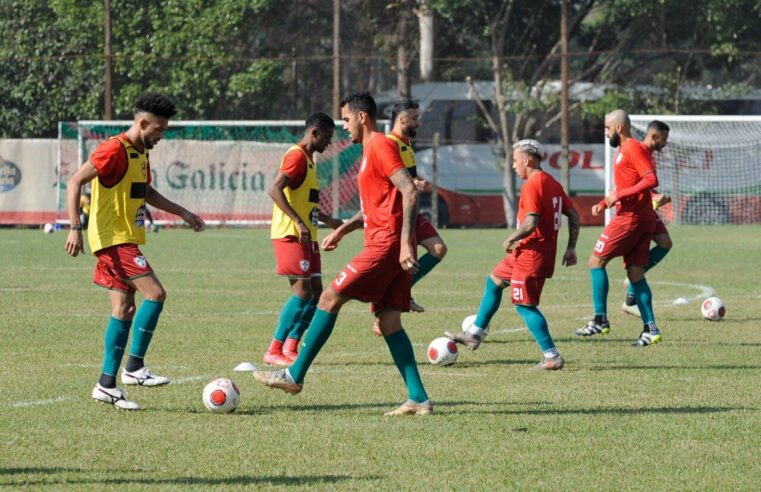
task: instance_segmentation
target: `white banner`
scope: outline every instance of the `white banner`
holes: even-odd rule
[[[437,154],[438,186],[453,191],[480,194],[486,193],[498,195],[502,193],[502,179],[501,160],[493,144],[464,144],[440,146]],[[571,191],[579,194],[604,195],[604,171],[605,165],[603,144],[571,144],[569,158]],[[544,145],[545,155],[541,167],[560,181],[560,145]],[[430,179],[431,173],[432,148],[426,148],[416,153],[418,172],[422,178]]]
[[[57,141],[53,139],[9,139],[0,141],[0,224],[37,224],[55,221],[56,210],[57,152]]]

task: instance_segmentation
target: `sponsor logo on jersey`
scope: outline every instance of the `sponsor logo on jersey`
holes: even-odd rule
[[[145,225],[146,209],[144,205],[138,208],[136,212],[135,221],[135,225],[138,227],[144,227]]]
[[[366,168],[367,158],[365,157],[363,157],[360,168],[360,172],[364,172],[365,168]]]
[[[620,163],[623,158],[623,156],[622,152],[619,151],[616,156],[615,161],[615,165],[621,164]]]

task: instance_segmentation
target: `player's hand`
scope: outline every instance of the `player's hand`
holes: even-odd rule
[[[309,229],[305,223],[301,221],[295,223],[299,231],[299,242],[303,244],[311,242],[311,233]]]
[[[432,187],[431,183],[426,180],[420,178],[416,178],[414,181],[415,185],[418,190],[422,192],[426,192],[431,191]]]
[[[503,246],[504,250],[508,253],[512,252],[516,245],[517,245],[518,241],[509,237],[503,242]]]
[[[596,204],[592,206],[591,212],[593,216],[597,216],[601,214],[603,211],[604,210],[602,206],[598,204]]]
[[[577,264],[577,256],[574,248],[567,248],[562,260],[562,264],[567,267],[572,266]]]
[[[414,250],[411,245],[407,242],[402,242],[400,250],[400,256],[399,261],[401,266],[403,270],[408,272],[410,275],[414,275],[419,269],[419,265],[417,261],[414,256]]]
[[[607,207],[608,208],[612,207],[618,200],[617,193],[614,191],[605,196],[605,203]]]
[[[335,230],[330,233],[322,240],[321,244],[321,248],[325,251],[331,251],[336,249],[343,236],[342,232],[338,230]]]
[[[181,217],[195,232],[200,232],[205,230],[205,223],[201,217],[194,214],[186,210]]]
[[[83,246],[83,238],[81,230],[70,230],[65,245],[65,249],[67,253],[74,257],[78,256],[80,252],[83,254],[85,253]]]

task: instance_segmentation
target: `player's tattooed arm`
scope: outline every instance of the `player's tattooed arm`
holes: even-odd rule
[[[400,263],[403,269],[413,274],[417,272],[419,265],[415,257],[415,253],[412,242],[417,214],[419,192],[409,172],[405,169],[400,169],[390,176],[390,180],[402,195],[402,211],[403,221],[401,234]]]
[[[527,213],[523,222],[518,229],[514,232],[504,241],[503,246],[506,252],[510,252],[518,242],[533,233],[537,226],[538,226],[539,218],[538,214],[534,213]]]
[[[575,248],[579,233],[580,227],[580,218],[578,212],[572,208],[562,213],[568,217],[569,229],[569,236],[566,250],[563,256],[562,263],[565,266],[569,266],[576,265],[578,261],[576,255]]]

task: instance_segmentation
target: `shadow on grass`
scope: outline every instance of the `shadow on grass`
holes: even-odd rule
[[[458,361],[453,369],[470,368],[477,368],[483,366],[497,365],[504,366],[534,366],[539,360],[539,358],[535,359],[497,359],[478,361]]]
[[[327,475],[279,476],[261,476],[245,475],[229,477],[187,477],[165,478],[105,478],[101,479],[88,477],[79,478],[71,477],[25,480],[16,480],[8,482],[0,481],[0,485],[10,486],[35,485],[83,485],[87,484],[148,486],[155,485],[202,485],[211,486],[234,485],[278,485],[291,486],[321,484],[335,484],[343,481],[354,480],[372,481],[384,478],[377,476],[354,477],[347,475]]]

